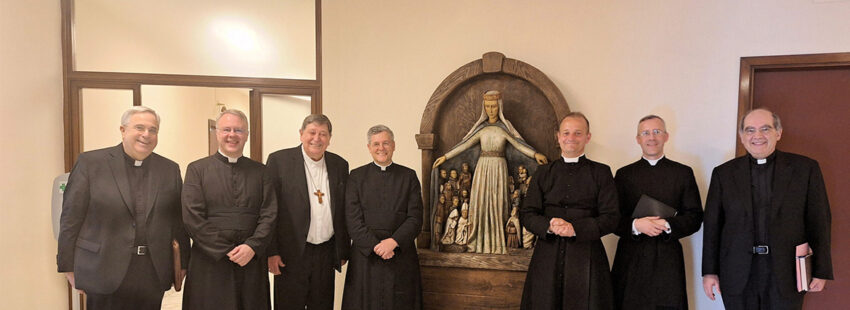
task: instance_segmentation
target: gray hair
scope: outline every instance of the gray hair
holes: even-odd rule
[[[121,118],[121,126],[125,126],[129,125],[130,118],[135,114],[144,113],[150,113],[155,116],[156,122],[158,127],[160,124],[160,116],[152,109],[148,107],[144,106],[133,106],[124,112]]]
[[[385,132],[389,134],[391,140],[394,141],[394,134],[391,129],[384,125],[379,124],[379,125],[372,126],[367,132],[367,144],[371,143],[371,137],[382,132]]]
[[[248,120],[247,116],[241,111],[237,109],[227,109],[223,111],[219,113],[219,114],[216,118],[216,124],[224,115],[228,114],[236,116],[240,118],[247,128],[248,127],[250,126]]]
[[[332,126],[331,122],[328,117],[323,114],[310,114],[303,120],[302,125],[300,130],[303,131],[308,124],[314,123],[318,125],[326,125],[328,129],[328,133],[332,135]]]
[[[777,114],[770,110],[766,108],[757,108],[749,111],[745,113],[743,117],[741,118],[739,126],[739,131],[743,133],[745,119],[752,113],[758,110],[764,111],[769,113],[772,115],[773,121],[773,126],[776,131],[781,130],[782,128],[780,117]]]

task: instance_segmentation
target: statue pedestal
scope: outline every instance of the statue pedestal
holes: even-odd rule
[[[514,249],[508,254],[446,253],[423,249],[418,250],[422,279],[424,309],[519,309],[526,273],[532,250]]]

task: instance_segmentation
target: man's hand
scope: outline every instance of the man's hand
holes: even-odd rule
[[[824,279],[815,278],[813,277],[811,282],[809,286],[809,291],[807,292],[818,292],[822,291],[825,287],[826,280]]]
[[[715,295],[713,290],[716,288],[717,294],[721,294],[718,276],[713,274],[709,274],[704,276],[703,277],[703,285],[704,291],[706,295],[710,300],[715,301]]]
[[[394,249],[399,245],[393,238],[388,238],[383,240],[373,248],[373,251],[379,256],[386,260],[391,259],[394,255]]]
[[[65,273],[64,273],[68,281],[72,287],[72,288],[76,289],[75,282],[74,272],[67,272]]]
[[[241,267],[243,267],[254,257],[255,253],[251,247],[246,244],[241,244],[230,251],[227,255],[231,261],[237,264]]]
[[[576,234],[574,228],[572,224],[560,218],[552,218],[550,221],[549,231],[553,232],[552,233],[562,237],[574,237]]]
[[[267,261],[268,261],[268,271],[275,275],[280,275],[281,273],[280,268],[285,266],[286,265],[282,263],[282,259],[279,255],[276,255],[268,257]]]
[[[645,217],[637,219],[634,222],[635,229],[641,233],[649,236],[654,237],[659,235],[667,229],[665,225],[666,221],[657,216],[652,216],[650,217]]]

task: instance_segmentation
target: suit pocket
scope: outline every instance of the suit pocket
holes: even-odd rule
[[[92,241],[87,240],[80,238],[78,238],[76,242],[76,246],[83,249],[87,250],[91,252],[98,253],[100,248],[100,244]]]

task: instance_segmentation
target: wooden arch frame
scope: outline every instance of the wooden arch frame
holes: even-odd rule
[[[502,73],[526,81],[542,92],[554,111],[556,119],[560,119],[570,112],[567,102],[555,84],[541,71],[529,64],[515,59],[506,58],[504,54],[497,52],[487,52],[480,58],[462,66],[446,77],[436,89],[429,100],[424,110],[420,128],[420,133],[415,136],[418,148],[422,150],[422,170],[421,180],[423,189],[429,188],[431,180],[431,166],[436,158],[435,149],[438,139],[435,126],[440,110],[453,93],[466,83],[476,79],[483,75]],[[423,225],[423,229],[420,234],[418,243],[420,248],[426,248],[430,242],[430,227]],[[427,191],[423,191],[423,201],[426,206],[430,206],[431,202]],[[425,207],[423,221],[426,223],[430,222],[429,208]]]

